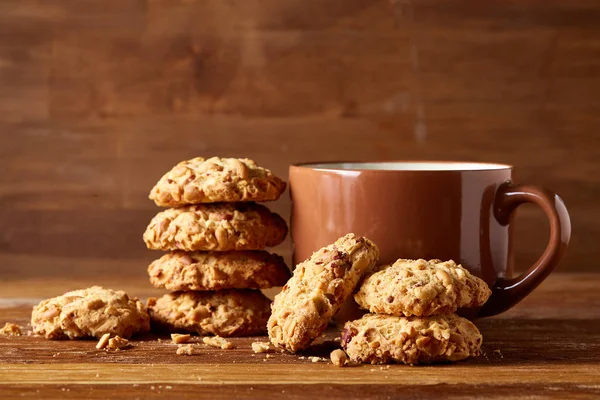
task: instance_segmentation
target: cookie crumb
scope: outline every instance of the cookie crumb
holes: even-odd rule
[[[500,358],[503,358],[503,355],[500,349],[497,349],[493,350],[494,355],[495,354],[498,354]]]
[[[312,361],[310,362],[316,363],[322,361],[323,361],[327,360],[321,357],[313,356],[314,357],[310,357],[308,358]]]
[[[108,340],[108,344],[106,347],[107,350],[114,350],[116,351],[125,349],[131,346],[129,340],[123,338],[117,335],[115,337],[111,338]]]
[[[59,352],[56,353],[51,356],[53,357],[57,357],[61,355],[61,353]]]
[[[177,355],[190,355],[188,356],[200,354],[198,350],[198,348],[191,344],[187,344],[189,345],[178,345],[176,352]]]
[[[265,357],[267,358],[271,358],[274,357],[270,354],[266,354]]]
[[[251,345],[252,349],[254,353],[264,353],[268,352],[270,348],[270,344],[267,342],[253,342]]]
[[[171,338],[173,343],[176,344],[180,344],[189,342],[191,338],[191,335],[189,334],[179,334],[173,333],[175,334],[171,334]]]
[[[104,333],[99,340],[96,345],[96,349],[104,349],[108,344],[110,337],[110,333]]]
[[[4,327],[0,329],[0,335],[9,336],[21,336],[22,334],[20,327],[16,324],[7,322],[4,326]]]
[[[332,364],[336,365],[336,366],[340,367],[344,366],[347,362],[347,357],[346,353],[342,350],[338,349],[331,352],[330,357]]]
[[[225,350],[232,349],[234,348],[233,344],[229,341],[219,336],[216,336],[212,337],[203,337],[203,343],[207,345]]]
[[[299,356],[298,359],[303,360],[307,358],[303,356]]]

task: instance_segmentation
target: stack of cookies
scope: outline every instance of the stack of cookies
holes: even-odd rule
[[[343,347],[352,361],[378,364],[394,362],[413,364],[446,361],[455,361],[478,355],[482,341],[481,334],[472,322],[455,314],[458,308],[481,307],[492,293],[486,283],[453,261],[400,259],[393,264],[379,267],[367,275],[354,298],[360,307],[371,312],[360,319],[346,323],[342,339]]]
[[[251,159],[215,158],[196,158],[181,162],[163,176],[151,191],[150,198],[159,206],[170,208],[157,214],[148,225],[143,237],[148,249],[170,251],[148,267],[151,282],[154,286],[172,291],[160,298],[147,300],[153,326],[170,331],[197,333],[201,335],[240,336],[264,333],[269,315],[270,300],[258,290],[285,284],[291,275],[281,256],[268,253],[263,249],[281,244],[287,234],[287,225],[281,217],[257,202],[277,200],[287,185],[267,169],[257,166]]]

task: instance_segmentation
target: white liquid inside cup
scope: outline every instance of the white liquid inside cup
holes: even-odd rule
[[[343,163],[326,163],[302,164],[301,166],[309,168],[329,170],[378,170],[401,171],[463,171],[467,170],[472,171],[510,169],[511,165],[488,163],[466,162],[345,162]]]

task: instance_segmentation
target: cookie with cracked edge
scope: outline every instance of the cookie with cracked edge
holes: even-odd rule
[[[130,297],[123,291],[117,291],[96,286],[68,292],[63,295],[42,301],[33,308],[31,322],[34,333],[42,335],[49,339],[65,339],[98,338],[107,333],[129,339],[134,334],[148,332],[150,328],[149,316],[143,303],[134,297]]]
[[[291,276],[290,272],[281,256],[263,251],[202,252],[191,252],[175,251],[164,255],[159,259],[151,263],[148,269],[150,281],[155,287],[162,288],[172,291],[199,291],[229,289],[243,289],[247,288],[260,289],[270,288],[274,286],[283,286]]]
[[[459,308],[481,307],[491,295],[491,291],[485,282],[451,260],[444,262],[437,260],[426,261],[422,259],[414,260],[399,259],[393,264],[379,267],[365,278],[354,298],[360,307],[374,313],[390,314],[400,316],[425,316],[454,313]]]
[[[287,234],[287,225],[281,217],[264,206],[256,203],[216,203],[212,204],[200,204],[165,210],[159,213],[152,219],[143,236],[145,242],[148,248],[158,250],[213,251],[252,250],[262,250],[266,247],[276,246],[284,240]]]
[[[264,333],[269,315],[270,300],[257,290],[248,289],[236,290],[228,290],[193,292],[177,292],[165,295],[159,298],[149,298],[147,304],[153,330],[155,329],[171,332],[182,332],[197,333],[201,335],[218,335],[223,337],[256,335]]]
[[[308,347],[314,339],[321,335],[330,320],[347,298],[351,295],[363,274],[373,268],[379,257],[379,251],[376,245],[368,239],[349,233],[332,244],[317,251],[307,260],[297,265],[292,277],[276,296],[272,305],[272,313],[268,323],[268,332],[271,341],[274,345],[293,353]]]
[[[255,161],[245,158],[224,158],[214,157],[207,159],[199,157],[183,161],[175,166],[161,178],[151,191],[149,198],[155,202],[158,206],[171,207],[193,204],[218,202],[267,201],[277,200],[286,188],[286,183],[267,169],[256,165]]]
[[[378,364],[396,363],[415,364],[456,361],[479,355],[482,342],[482,336],[476,326],[470,321],[454,314],[425,317],[401,317],[378,314],[367,314],[360,319],[346,323],[342,335],[342,346],[352,362]]]

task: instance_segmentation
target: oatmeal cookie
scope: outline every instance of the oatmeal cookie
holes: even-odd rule
[[[263,333],[266,329],[266,325],[269,315],[269,308],[270,300],[257,290],[246,289],[244,290],[228,290],[197,292],[178,292],[164,295],[160,298],[150,298],[147,303],[153,327],[173,332],[189,332],[204,335],[211,334],[225,337],[234,336],[245,336]]]
[[[101,338],[104,334],[117,335],[127,339],[137,333],[144,333],[149,331],[149,316],[143,304],[136,298],[130,297],[124,292],[95,286],[86,289],[71,291],[60,296],[43,301],[33,308],[31,323],[34,333],[42,335],[49,339],[60,339]]]
[[[188,206],[174,209],[168,209],[159,213],[152,219],[143,236],[145,242],[148,248],[157,250],[216,251],[243,250],[259,250],[280,244],[287,234],[287,226],[285,222],[278,214],[270,212],[266,207],[253,203],[217,203]]]
[[[188,252],[176,251],[164,255],[149,266],[148,271],[151,283],[156,287],[165,288],[171,291],[197,291],[246,288],[263,289],[275,286],[283,286],[291,276],[290,272],[282,257],[265,251],[200,252]]]
[[[324,331],[328,322],[355,288],[362,275],[374,266],[379,256],[379,251],[376,245],[366,238],[349,233],[332,244],[317,251],[307,260],[297,266],[292,277],[283,288],[282,292],[275,296],[272,306],[272,314],[268,323],[268,329],[270,340],[274,345],[293,353],[305,348]]]
[[[467,307],[481,307],[491,295],[491,291],[485,282],[472,274],[467,270],[453,261],[442,262],[438,260],[411,260],[399,259],[394,264],[379,267],[365,279],[354,297],[356,301],[362,308],[374,313],[380,313],[401,316],[425,316],[454,313],[458,308]]]
[[[409,364],[430,363],[448,361],[456,361],[479,355],[482,342],[482,337],[476,326],[471,322],[454,314],[425,317],[401,317],[377,314],[368,314],[360,319],[346,323],[342,336],[342,345],[351,361],[360,363],[383,364],[395,362]]]
[[[149,196],[158,206],[171,207],[193,204],[219,202],[264,201],[277,200],[286,188],[286,183],[267,169],[257,166],[253,160],[247,159],[213,157],[208,159],[199,157],[193,159],[180,162],[162,177],[152,190]]]

